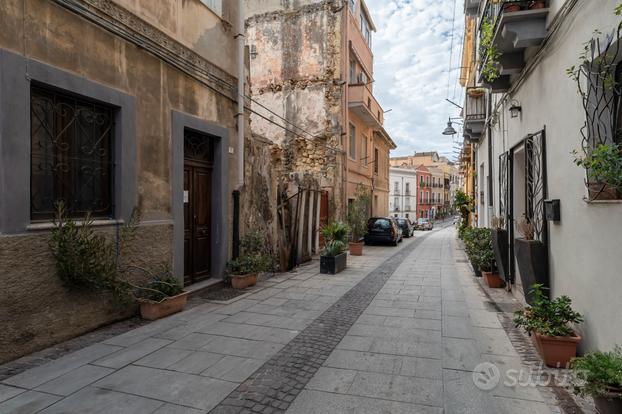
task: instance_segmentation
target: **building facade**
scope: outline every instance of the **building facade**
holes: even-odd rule
[[[622,66],[619,54],[610,53],[618,48],[620,17],[613,12],[619,2],[611,0],[596,2],[555,0],[535,2],[515,2],[511,8],[497,2],[466,0],[466,27],[462,77],[465,88],[463,170],[468,190],[475,199],[476,225],[489,227],[494,216],[504,218],[510,247],[508,254],[509,266],[506,278],[517,298],[525,299],[515,253],[516,239],[522,237],[517,226],[521,219],[527,219],[535,228],[535,239],[547,249],[548,265],[543,272],[548,275],[552,296],[569,295],[574,307],[585,316],[585,322],[575,327],[583,338],[581,350],[609,350],[622,342],[622,319],[610,317],[619,313],[618,305],[622,290],[616,278],[622,265],[622,260],[616,252],[622,242],[622,207],[620,191],[607,186],[590,171],[576,165],[572,152],[591,154],[597,149],[619,143],[620,95],[619,88],[606,88],[606,79],[622,80]],[[481,55],[482,26],[492,27],[492,44],[496,49],[497,62],[488,67]],[[594,60],[580,58],[585,44],[596,37],[601,49],[587,52]],[[575,71],[586,68],[600,75],[587,77]],[[569,77],[566,70],[574,67],[574,75]],[[578,93],[578,86],[582,87],[585,95]]]
[[[409,169],[390,167],[390,182],[389,209],[389,215],[396,217],[405,218],[409,219],[414,222],[417,217],[417,192],[418,186],[417,171],[413,169]]]
[[[239,19],[237,2],[212,2],[164,0],[156,2],[73,0],[5,0],[0,7],[0,157],[0,262],[4,285],[0,301],[0,324],[3,328],[0,344],[0,361],[14,358],[128,316],[134,310],[119,306],[106,294],[70,290],[59,281],[48,244],[56,203],[62,200],[70,217],[81,221],[89,211],[99,232],[116,241],[120,224],[128,221],[136,208],[142,217],[136,235],[127,250],[128,260],[150,270],[166,265],[183,284],[222,279],[231,241],[231,195],[242,179],[237,158],[243,151],[236,138],[238,130],[244,131],[244,117],[236,126],[238,76],[241,66],[235,28],[228,22]]]
[[[426,218],[430,219],[433,218],[433,212],[434,204],[432,200],[432,175],[427,167],[420,165],[415,169],[417,176],[417,219],[422,218]]]
[[[304,218],[295,228],[305,233],[289,235],[289,241],[280,241],[281,245],[307,239],[330,219],[345,219],[348,203],[352,201],[360,184],[369,190],[371,198],[370,213],[376,215],[388,214],[389,180],[389,151],[396,146],[383,128],[384,112],[373,94],[373,74],[372,33],[376,30],[363,0],[353,0],[344,8],[340,2],[321,0],[298,2],[272,2],[246,0],[246,43],[249,49],[252,99],[251,129],[254,138],[265,140],[274,156],[271,164],[273,193],[276,197],[288,199],[289,211],[298,211],[296,204],[306,198],[313,208],[302,209]],[[306,260],[320,249],[316,242],[309,247],[303,245],[295,261]]]

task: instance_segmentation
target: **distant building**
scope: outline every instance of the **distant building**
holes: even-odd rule
[[[405,218],[415,221],[417,217],[417,171],[413,169],[407,169],[390,167],[390,184],[389,207],[389,215],[396,217]]]

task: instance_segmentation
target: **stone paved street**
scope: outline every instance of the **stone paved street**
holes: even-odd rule
[[[117,336],[4,380],[0,385],[0,413],[226,413],[430,413],[542,413],[559,412],[535,387],[503,386],[508,370],[525,368],[489,300],[463,259],[463,252],[457,248],[454,229],[449,227],[406,239],[400,247],[368,247],[363,257],[349,257],[348,270],[336,276],[319,275],[317,262],[262,283],[262,290],[226,305],[209,303]],[[479,376],[479,389],[474,383],[472,370],[482,362],[490,362],[500,369],[501,383],[492,382],[500,372],[486,371]]]

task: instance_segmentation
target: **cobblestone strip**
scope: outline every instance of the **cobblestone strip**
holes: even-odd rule
[[[385,261],[350,290],[254,373],[215,408],[209,413],[213,414],[272,413],[283,413],[313,376],[380,290],[402,262],[420,243],[425,237],[420,238]]]

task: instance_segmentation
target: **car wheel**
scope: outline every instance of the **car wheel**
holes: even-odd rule
[[[399,242],[400,241],[396,240],[392,242],[393,247],[394,246],[398,246]]]

